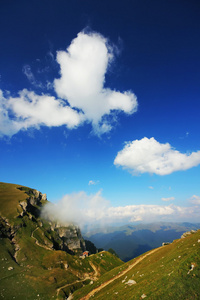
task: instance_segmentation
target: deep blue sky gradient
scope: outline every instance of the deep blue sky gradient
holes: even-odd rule
[[[122,1],[104,0],[75,0],[71,1],[61,0],[36,0],[24,1],[0,0],[0,89],[10,91],[13,95],[25,88],[41,94],[49,91],[32,86],[22,71],[24,66],[29,65],[37,80],[44,83],[59,78],[59,66],[55,60],[57,51],[66,49],[79,32],[85,29],[100,33],[118,48],[115,59],[106,75],[105,87],[122,91],[131,90],[137,95],[139,106],[135,114],[128,116],[122,113],[118,114],[116,125],[112,132],[99,138],[91,134],[91,124],[85,124],[77,129],[69,130],[63,126],[58,128],[41,127],[40,130],[34,129],[18,133],[10,139],[5,137],[0,140],[0,181],[16,183],[33,187],[47,194],[49,200],[54,202],[66,194],[83,190],[90,194],[102,189],[103,196],[115,206],[137,204],[163,204],[161,197],[174,197],[176,205],[187,206],[189,198],[193,195],[200,195],[200,165],[186,171],[181,171],[165,176],[144,174],[139,176],[133,176],[126,171],[116,167],[113,163],[118,151],[122,149],[125,141],[153,137],[161,143],[169,143],[179,151],[184,153],[200,150],[200,2],[196,0],[126,0]],[[97,185],[88,185],[89,180],[100,181]],[[148,186],[153,186],[152,191]],[[52,96],[56,93],[52,90]]]

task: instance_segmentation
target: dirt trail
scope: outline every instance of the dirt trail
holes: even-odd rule
[[[65,285],[60,287],[60,288],[57,289],[57,298],[61,290],[76,283],[86,281],[84,280],[89,279],[91,278],[86,278],[81,280],[76,280],[75,282],[71,283]]]
[[[79,282],[82,282],[88,279],[93,280],[97,280],[99,277],[99,273],[97,268],[90,260],[89,263],[93,269],[94,271],[94,275],[92,276],[87,276],[83,279],[79,280],[76,280],[75,282],[64,285],[57,289],[57,298],[61,290],[69,286]],[[67,298],[69,299],[73,299],[73,294],[72,294]]]
[[[19,243],[18,245],[14,239],[12,241],[14,245],[15,251],[14,256],[13,256],[16,263],[18,264],[18,261],[17,256],[19,252],[21,249],[19,245]]]
[[[87,300],[96,293],[98,292],[105,287],[114,281],[123,276],[128,272],[135,266],[148,256],[159,250],[162,247],[160,247],[153,250],[141,257],[142,258],[137,259],[137,261],[132,264],[128,266],[128,268],[123,271],[119,274],[114,277],[108,281],[102,284],[98,287],[93,290],[85,296],[80,299],[81,300]]]
[[[38,240],[33,236],[34,232],[40,228],[38,227],[36,227],[32,233],[31,236],[35,241],[36,244],[41,247],[47,250],[53,251],[53,249],[52,249],[47,246],[40,244]]]
[[[89,263],[93,269],[94,271],[94,273],[93,278],[90,279],[97,280],[99,277],[99,273],[97,268],[90,260]]]

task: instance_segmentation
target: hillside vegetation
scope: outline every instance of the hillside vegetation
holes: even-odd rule
[[[85,285],[95,281],[101,276],[115,267],[123,264],[122,261],[110,253],[106,252],[102,252],[83,259],[78,256],[85,250],[85,245],[79,229],[73,225],[65,226],[53,223],[45,220],[40,217],[41,208],[47,203],[46,195],[39,192],[33,189],[16,185],[4,183],[0,183],[0,299],[14,299],[18,300],[29,299],[65,299],[71,293]]]
[[[95,299],[145,299],[192,299],[200,299],[200,233],[199,229],[196,233],[192,233],[180,239],[176,240],[170,244],[150,251],[107,273],[91,286],[85,287],[73,294],[73,299],[80,299],[85,300],[90,298]]]
[[[83,259],[79,256],[87,248],[79,228],[72,224],[65,225],[41,218],[42,207],[47,203],[46,195],[30,188],[12,184],[0,183],[0,299],[32,300],[37,299],[45,300],[54,299],[72,299],[76,300],[99,299],[105,300],[114,299],[122,300],[133,299],[200,299],[200,231],[190,232],[172,243],[149,251],[128,262],[124,263],[114,255],[109,252],[103,251]]]

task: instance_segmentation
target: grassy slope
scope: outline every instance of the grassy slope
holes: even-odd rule
[[[47,230],[49,225],[43,222],[42,228],[40,218],[30,218],[30,215],[22,218],[16,218],[20,209],[18,203],[28,197],[26,193],[18,189],[19,185],[0,183],[0,214],[8,219],[10,224],[14,225],[16,232],[15,239],[20,248],[17,254],[17,263],[13,258],[15,251],[14,247],[9,238],[0,238],[0,299],[17,299],[21,300],[26,299],[48,299],[55,298],[64,299],[66,295],[83,286],[84,283],[91,282],[86,278],[98,277],[114,267],[123,263],[120,260],[109,253],[105,252],[102,258],[101,254],[94,255],[83,260],[76,256],[73,256],[63,251],[56,251],[45,249],[46,245],[51,244]],[[35,243],[39,241],[39,246]],[[14,269],[9,270],[10,266]]]
[[[146,295],[148,299],[200,299],[200,241],[200,231],[197,232],[183,239],[175,240],[172,244],[162,247],[156,252],[146,257],[128,272],[123,276],[117,279],[95,294],[92,299],[138,299],[142,299],[142,295]],[[74,293],[74,300],[79,299],[104,282],[113,278],[123,270],[138,259],[137,258],[119,267],[114,269],[103,276],[92,286],[85,287]],[[133,280],[137,283],[130,286],[125,283],[129,280]],[[191,265],[194,265],[194,270],[191,270]],[[144,253],[141,257],[145,255]]]
[[[25,191],[21,191],[18,189],[20,186],[15,184],[11,184],[5,183],[0,182],[0,203],[1,207],[0,210],[0,214],[5,217],[11,219],[17,215],[19,207],[18,206],[19,202],[25,200],[27,197],[27,193],[26,195]]]

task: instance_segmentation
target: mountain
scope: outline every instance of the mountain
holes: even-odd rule
[[[185,234],[181,238],[174,241],[170,244],[156,248],[110,271],[104,275],[92,285],[80,289],[73,294],[73,300],[85,300],[89,299],[108,300],[114,299],[119,300],[124,300],[129,299],[134,300],[143,299],[158,300],[179,299],[183,300],[190,299],[200,299],[200,242],[200,230],[196,231],[197,232],[192,231]]]
[[[114,249],[115,251],[122,260],[126,262],[156,247],[161,246],[163,242],[171,242],[175,239],[180,238],[183,233],[190,230],[195,229],[195,230],[200,228],[200,224],[184,223],[166,223],[163,222],[159,223],[144,224],[132,225],[126,225],[119,227],[112,227],[95,229],[91,231],[83,233],[84,237],[92,242],[98,247],[107,250],[110,248]]]
[[[42,207],[48,203],[45,195],[34,189],[12,184],[0,183],[0,299],[33,300],[66,299],[81,300],[94,299],[105,300],[116,299],[120,300],[127,299],[191,299],[200,299],[200,292],[199,288],[200,278],[200,231],[189,231],[183,234],[181,238],[176,240],[171,243],[151,250],[125,263],[120,260],[112,249],[84,257],[82,251],[87,250],[87,245],[95,251],[95,245],[89,242],[85,243],[79,228],[73,224],[67,225],[61,224],[47,220],[41,217]],[[127,236],[131,236],[135,232],[142,232],[148,230],[153,234],[160,230],[167,231],[173,230],[179,233],[183,227],[194,227],[194,224],[183,224],[174,226],[161,224],[153,224],[148,229],[141,225],[137,228],[130,226],[122,227]],[[147,238],[148,234],[144,233],[140,240]],[[109,229],[111,233],[115,233],[114,229]],[[166,238],[161,242],[169,242]],[[127,244],[127,254],[130,249]],[[152,237],[152,248],[154,242]]]
[[[122,261],[110,253],[105,251],[85,258],[81,258],[82,252],[86,250],[85,242],[78,227],[72,224],[66,226],[55,222],[45,220],[41,216],[42,207],[48,203],[45,195],[34,189],[14,184],[0,183],[0,284],[0,299],[14,299],[18,300],[29,299],[65,299],[72,292],[86,284],[92,283],[103,274],[117,266],[122,265]]]

